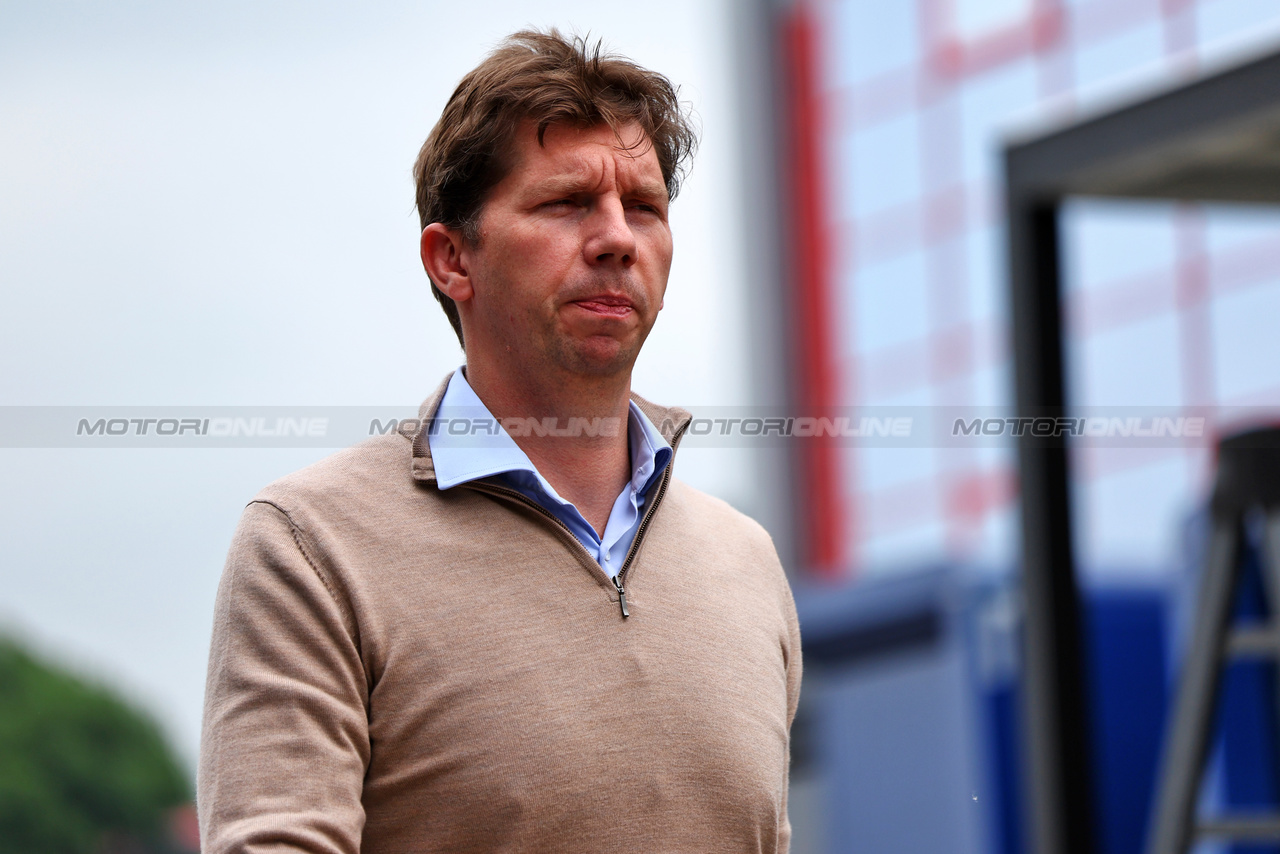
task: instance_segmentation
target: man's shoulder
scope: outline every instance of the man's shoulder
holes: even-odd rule
[[[270,483],[259,491],[252,501],[272,504],[287,515],[324,510],[350,512],[359,510],[371,503],[384,503],[395,495],[415,486],[411,470],[412,448],[410,439],[396,432],[374,437],[344,449]]]
[[[283,477],[264,487],[253,500],[274,504],[287,513],[289,506],[334,500],[337,496],[348,506],[364,498],[384,499],[395,493],[415,492],[417,485],[413,468],[414,444],[419,437],[423,423],[435,410],[444,394],[454,372],[449,372],[419,408],[417,417],[392,422],[394,428],[344,449]]]
[[[701,491],[678,479],[673,477],[670,483],[668,495],[664,499],[683,519],[685,523],[697,529],[700,536],[710,539],[731,538],[752,548],[761,550],[777,560],[775,548],[771,536],[759,523],[724,500]]]

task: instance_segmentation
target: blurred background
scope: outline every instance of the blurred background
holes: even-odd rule
[[[381,407],[408,414],[463,357],[418,263],[411,163],[457,80],[508,32],[530,25],[588,34],[677,82],[703,130],[702,146],[672,215],[677,250],[665,309],[635,372],[637,392],[699,412],[785,412],[995,418],[1015,412],[1003,149],[1280,49],[1280,4],[1266,0],[654,0],[643,5],[541,2],[245,3],[0,3],[0,416],[12,423],[52,407]],[[1018,852],[1032,850],[1024,715],[1018,457],[1012,435],[948,442],[919,431],[908,442],[688,441],[677,474],[761,521],[773,535],[795,584],[807,651],[803,706],[796,725],[791,811],[797,852]],[[229,447],[127,447],[70,439],[57,448],[9,439],[0,456],[0,851],[193,851],[193,778],[214,592],[239,511],[262,485],[333,451],[289,442]],[[1209,427],[1188,441],[1074,446],[1068,454],[1075,578],[1080,586],[1094,848],[1113,854],[1143,850],[1174,677],[1194,608],[1216,435],[1269,417],[1280,396],[1280,211],[1262,206],[1078,198],[1060,208],[1062,349],[1068,406],[1082,413],[1204,416]],[[1252,713],[1257,697],[1276,698],[1269,665],[1231,680],[1202,800],[1261,808],[1277,804],[1276,717]]]

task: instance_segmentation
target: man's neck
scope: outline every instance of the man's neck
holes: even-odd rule
[[[466,378],[478,397],[497,419],[531,418],[540,423],[552,418],[557,432],[568,429],[575,435],[537,435],[538,431],[519,431],[512,438],[558,495],[573,504],[597,533],[602,535],[617,496],[632,477],[628,436],[630,373],[600,377],[567,379],[521,376],[499,373],[468,365]]]

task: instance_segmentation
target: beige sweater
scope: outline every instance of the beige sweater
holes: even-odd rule
[[[727,505],[664,475],[623,577],[629,617],[623,618],[614,585],[563,526],[522,499],[469,487],[438,491],[425,437],[391,434],[356,446],[269,486],[247,508],[232,545],[217,598],[199,771],[198,800],[204,853],[285,851],[409,854],[413,852],[776,852],[788,849],[790,830],[786,812],[789,731],[800,687],[800,640],[790,590],[767,533]],[[637,401],[674,445],[690,416]],[[421,413],[434,413],[443,385]]]

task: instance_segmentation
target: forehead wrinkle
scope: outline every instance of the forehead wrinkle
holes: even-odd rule
[[[644,138],[638,128],[623,128],[621,134],[608,133],[608,138],[581,139],[581,135],[603,128],[576,128],[552,125],[543,141],[539,144],[534,126],[526,120],[513,140],[511,169],[502,183],[523,185],[519,195],[525,197],[595,193],[617,187],[621,195],[657,202],[666,201],[668,197],[666,184],[651,140]],[[532,171],[538,176],[531,181],[520,181],[520,175]],[[573,145],[573,137],[589,144]],[[562,140],[571,143],[564,148],[559,144]]]
[[[566,171],[565,179],[586,190],[599,192],[602,188],[617,184],[617,166],[612,157],[606,156],[594,147],[588,151],[574,150],[568,159],[569,167]]]
[[[562,158],[564,162],[560,168],[540,182],[540,190],[556,192],[598,192],[616,187],[625,190],[626,194],[634,194],[642,196],[666,196],[665,184],[661,181],[646,175],[645,162],[632,151],[600,143],[601,147],[610,149],[608,155],[595,151],[584,152],[576,151]]]
[[[666,184],[661,177],[661,171],[656,162],[643,159],[643,154],[639,155],[632,151],[615,149],[614,159],[620,181],[629,179],[629,193],[645,198],[667,198]],[[620,158],[626,158],[625,164]]]

